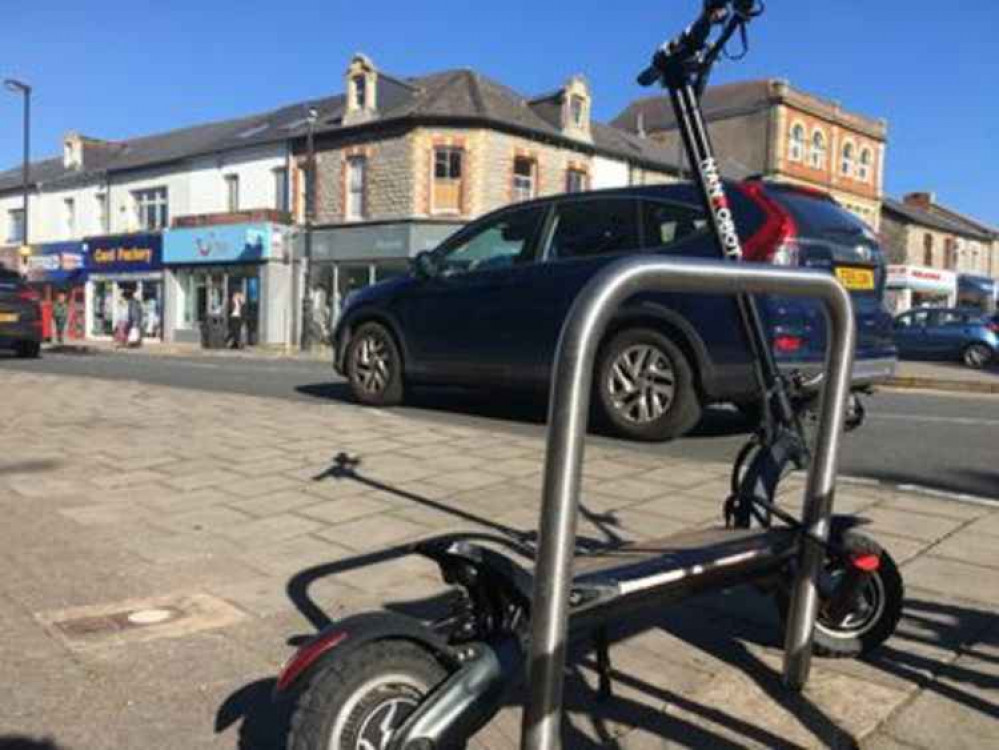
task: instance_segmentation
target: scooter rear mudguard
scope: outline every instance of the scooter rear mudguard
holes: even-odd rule
[[[337,657],[341,657],[371,642],[390,639],[405,640],[418,644],[437,657],[447,669],[457,668],[458,660],[446,641],[418,620],[408,616],[392,612],[372,612],[352,616],[328,626],[311,639],[295,653],[282,669],[274,693],[276,699],[293,694],[302,686],[307,684],[314,673],[322,668],[323,663],[335,653]]]

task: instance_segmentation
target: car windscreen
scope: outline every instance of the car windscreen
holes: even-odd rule
[[[801,232],[806,235],[827,236],[832,234],[866,236],[873,238],[872,230],[860,219],[833,201],[821,197],[813,196],[791,190],[779,190],[780,201],[792,215]]]

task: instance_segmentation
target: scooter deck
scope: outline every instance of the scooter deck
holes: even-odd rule
[[[796,552],[800,536],[791,528],[736,530],[721,527],[696,530],[627,545],[613,550],[577,557],[570,603],[573,615],[609,604],[621,605],[625,599],[643,600],[649,597],[665,600],[682,598],[705,588],[715,588],[728,582],[743,583],[767,575],[784,565]]]

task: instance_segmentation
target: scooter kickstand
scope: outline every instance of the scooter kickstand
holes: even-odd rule
[[[598,701],[606,701],[612,697],[612,691],[611,666],[609,650],[609,639],[606,627],[602,627],[595,630],[594,643],[596,650],[598,675],[599,679],[598,688]]]

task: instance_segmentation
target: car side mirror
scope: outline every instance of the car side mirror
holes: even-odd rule
[[[433,278],[437,273],[437,268],[432,251],[425,250],[418,253],[411,261],[412,270],[415,277],[422,280]]]

